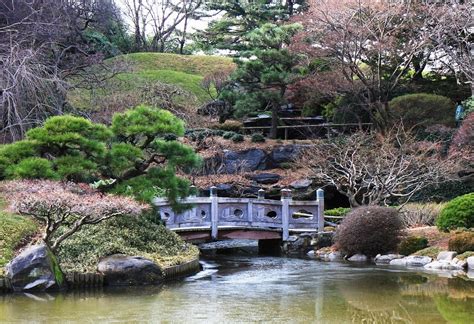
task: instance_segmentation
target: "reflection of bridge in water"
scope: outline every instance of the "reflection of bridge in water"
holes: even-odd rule
[[[312,232],[319,232],[323,230],[324,222],[324,193],[322,189],[317,190],[315,201],[294,201],[291,197],[291,190],[283,189],[281,201],[264,199],[264,190],[260,190],[257,198],[233,198],[217,197],[217,187],[212,187],[210,197],[199,197],[191,196],[181,202],[189,204],[193,207],[181,213],[175,213],[166,200],[157,198],[154,201],[154,205],[158,208],[161,219],[165,221],[167,228],[177,233],[187,241],[200,242],[214,240],[237,239],[270,240],[287,241],[291,233]]]

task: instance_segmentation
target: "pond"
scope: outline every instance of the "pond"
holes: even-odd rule
[[[474,282],[456,278],[452,279],[422,272],[411,272],[391,269],[387,267],[368,266],[362,267],[341,263],[323,263],[312,260],[274,257],[223,256],[216,259],[205,260],[205,270],[182,281],[171,282],[159,287],[111,288],[95,291],[79,291],[62,294],[40,294],[36,295],[16,294],[0,296],[0,322],[17,323],[73,323],[162,322],[181,323],[185,322],[202,323],[259,322],[288,323],[395,323],[474,323]]]

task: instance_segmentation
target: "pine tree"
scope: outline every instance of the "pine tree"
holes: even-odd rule
[[[298,67],[300,57],[287,49],[291,39],[302,27],[298,24],[284,25],[280,26],[273,24],[265,24],[245,36],[245,40],[248,50],[241,52],[236,60],[237,68],[230,78],[234,81],[230,87],[222,93],[222,97],[234,104],[235,113],[236,117],[242,117],[256,111],[266,111],[271,110],[272,116],[272,126],[270,136],[276,139],[278,122],[278,113],[285,100],[285,95],[288,87],[300,74]]]

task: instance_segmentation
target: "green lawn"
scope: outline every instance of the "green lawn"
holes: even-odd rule
[[[178,98],[178,102],[185,101],[188,107],[196,108],[210,100],[209,96],[201,86],[201,82],[204,76],[212,72],[228,69],[233,66],[232,59],[226,57],[210,56],[195,56],[160,53],[136,53],[119,56],[109,60],[109,63],[119,59],[127,62],[127,72],[121,73],[104,84],[104,89],[92,91],[83,89],[72,90],[68,95],[69,102],[77,109],[89,111],[109,109],[120,110],[126,109],[140,102],[140,88],[148,83],[159,82],[178,86],[195,98],[190,100],[188,95],[182,99]]]
[[[37,226],[35,222],[28,218],[17,215],[10,214],[4,210],[4,202],[0,199],[0,276],[3,272],[4,266],[13,258],[15,250],[18,246],[22,244],[24,239],[33,235],[37,230]]]

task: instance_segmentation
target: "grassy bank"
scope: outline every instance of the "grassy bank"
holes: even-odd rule
[[[14,215],[5,211],[5,202],[0,199],[0,275],[4,274],[4,266],[14,257],[16,249],[23,245],[28,243],[29,239],[37,232],[38,228],[37,224],[31,219],[17,215]]]
[[[142,102],[142,86],[158,82],[179,87],[187,94],[178,95],[177,101],[186,106],[196,108],[211,99],[201,86],[201,82],[204,76],[212,72],[229,69],[233,64],[231,58],[211,56],[195,56],[160,53],[133,53],[110,59],[107,63],[113,63],[115,59],[125,62],[126,72],[120,73],[113,78],[105,82],[104,87],[99,90],[93,90],[77,89],[68,93],[69,101],[75,108],[86,111],[104,110],[108,109],[118,111],[129,108]]]

